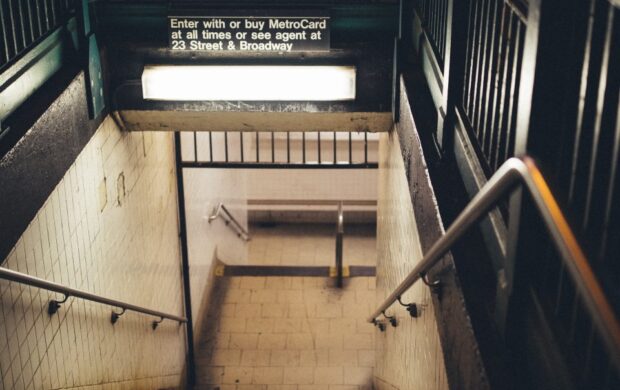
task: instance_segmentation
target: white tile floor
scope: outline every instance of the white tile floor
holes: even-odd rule
[[[329,266],[334,265],[335,255],[335,226],[331,224],[277,224],[270,226],[253,224],[249,227],[252,238],[249,244],[248,255],[248,265],[291,265],[310,266],[314,265]],[[365,265],[372,266],[376,265],[376,225],[345,225],[345,231],[343,243],[343,257],[345,265]]]

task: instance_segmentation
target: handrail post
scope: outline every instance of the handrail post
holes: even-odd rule
[[[343,288],[343,243],[344,227],[343,208],[343,204],[341,200],[338,206],[337,226],[336,241],[336,263],[337,281],[336,283],[338,288]]]

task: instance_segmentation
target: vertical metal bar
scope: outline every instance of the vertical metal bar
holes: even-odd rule
[[[472,96],[476,50],[475,41],[477,29],[478,18],[477,9],[478,1],[472,3],[471,1],[469,9],[468,27],[466,64],[463,101],[465,110],[471,123],[472,111]]]
[[[256,134],[256,162],[258,163],[260,162],[259,157],[260,142],[259,131],[257,131]]]
[[[486,0],[479,0],[479,7],[476,11],[476,18],[478,22],[476,26],[474,48],[475,46],[475,52],[472,67],[472,83],[471,100],[470,108],[471,110],[469,119],[472,126],[477,137],[478,129],[475,123],[475,119],[478,108],[478,96],[480,92],[479,89],[481,83],[480,79],[482,70],[481,69],[483,53],[483,34],[485,22],[484,17],[486,5]]]
[[[213,145],[212,132],[210,131],[208,132],[209,136],[209,145],[210,161],[213,162]]]
[[[518,103],[518,93],[520,85],[520,75],[525,37],[525,25],[517,18],[517,32],[515,38],[515,55],[513,65],[511,85],[508,122],[507,133],[506,140],[507,138],[506,148],[504,154],[504,161],[513,156],[515,149],[515,142],[517,121]]]
[[[8,17],[11,27],[11,32],[13,44],[13,55],[17,55],[20,51],[18,44],[17,32],[17,28],[15,20],[15,12],[14,12],[12,0],[8,0],[8,9],[9,19]]]
[[[321,158],[321,140],[320,131],[318,131],[317,134],[318,152],[318,163],[320,164],[322,159]]]
[[[336,164],[337,164],[337,134],[334,130],[333,135],[333,163]]]
[[[224,144],[225,154],[225,161],[228,162],[229,162],[229,158],[228,143],[228,133],[226,130],[224,133],[224,140],[225,146]]]
[[[508,7],[505,8],[508,15],[508,19],[506,31],[506,51],[504,57],[502,88],[500,94],[501,98],[499,106],[497,125],[497,143],[495,147],[495,164],[492,169],[496,170],[505,160],[504,151],[508,142],[508,134],[509,130],[508,121],[509,116],[510,94],[512,82],[511,71],[511,64],[513,63],[517,46],[515,41],[516,31],[518,27],[518,19]]]
[[[197,137],[197,132],[195,131],[193,132],[194,152],[194,161],[197,162],[198,162],[198,158]]]
[[[30,0],[28,0],[27,2],[26,0],[26,5],[28,17],[27,17],[30,33],[30,37],[31,39],[29,43],[30,44],[35,41],[37,37],[36,36],[34,28],[35,20],[36,20],[33,14]]]
[[[367,136],[368,132],[366,131],[364,131],[364,162],[367,163],[368,163],[368,138]]]
[[[306,162],[306,147],[305,136],[305,132],[302,132],[302,161],[304,165]]]
[[[43,3],[45,23],[45,32],[47,32],[49,31],[51,27],[50,22],[50,13],[48,9],[48,7],[47,0],[43,0],[42,3]]]
[[[288,131],[286,132],[287,140],[287,148],[286,146],[287,152],[287,163],[289,163],[291,162],[290,157],[290,132]]]
[[[190,281],[189,258],[185,206],[184,187],[181,148],[180,134],[177,130],[174,135],[175,143],[175,152],[178,206],[179,220],[179,233],[182,261],[182,271],[185,313],[187,320],[186,326],[187,346],[187,355],[188,383],[191,387],[196,383],[194,349],[194,341],[192,311]]]
[[[491,30],[494,26],[492,20],[493,5],[494,1],[489,0],[487,8],[485,9],[484,20],[486,22],[484,26],[482,49],[482,61],[480,69],[480,75],[477,101],[476,102],[477,109],[474,118],[474,126],[476,130],[479,144],[482,148],[484,133],[484,127],[485,121],[483,117],[483,111],[485,110],[484,101],[487,94],[487,81],[489,77],[490,58],[492,54],[491,51],[490,35],[492,34]]]
[[[42,15],[40,6],[38,0],[34,0],[35,2],[36,19],[38,28],[38,35],[39,37],[43,35],[44,31],[42,23]]]
[[[272,163],[275,163],[275,138],[273,130],[271,133],[271,151]]]
[[[607,92],[608,72],[611,53],[614,33],[614,17],[616,13],[615,7],[610,7],[608,13],[607,24],[600,68],[600,76],[598,82],[598,93],[596,96],[596,112],[601,114],[596,115],[593,125],[593,137],[592,146],[590,152],[590,160],[586,191],[586,199],[585,208],[582,225],[582,228],[589,228],[590,222],[593,212],[592,212],[595,187],[595,182],[597,174],[597,161],[600,157],[600,141],[604,136],[603,113],[605,106],[605,96]]]
[[[574,134],[574,147],[572,153],[572,162],[570,179],[568,197],[569,204],[573,203],[577,180],[581,176],[577,174],[578,170],[580,150],[582,133],[584,129],[584,122],[586,99],[588,83],[588,76],[590,72],[590,64],[592,53],[592,42],[594,26],[595,23],[594,18],[596,7],[596,1],[591,1],[589,10],[590,16],[588,22],[588,26],[585,41],[589,43],[584,46],[584,60],[582,66],[579,99],[577,110],[576,126]]]
[[[342,202],[339,202],[337,213],[337,222],[336,243],[336,247],[335,260],[336,264],[337,276],[337,287],[342,289],[343,285],[343,241],[344,229],[343,206]]]
[[[498,74],[497,69],[501,47],[500,41],[502,36],[500,31],[504,25],[503,12],[501,16],[498,9],[497,2],[494,2],[495,6],[493,8],[492,16],[493,20],[490,35],[490,47],[488,51],[489,60],[487,76],[485,89],[482,131],[483,135],[480,146],[488,163],[491,164],[490,157],[492,153],[491,144],[491,140],[493,132],[494,114],[493,116],[494,111],[497,106],[496,98],[497,86],[497,80]],[[502,20],[498,23],[500,16]]]
[[[244,145],[243,140],[244,142],[243,136],[244,132],[242,131],[239,132],[240,138],[240,159],[243,164],[244,160]]]
[[[4,53],[5,61],[3,62],[8,62],[10,59],[10,55],[8,37],[8,33],[5,20],[4,12],[4,8],[1,3],[0,6],[0,32],[2,36],[3,43],[4,49]]]
[[[350,131],[348,134],[348,141],[349,159],[349,164],[352,164],[352,134]]]
[[[18,14],[20,23],[21,33],[21,38],[23,46],[23,48],[26,48],[30,43],[30,42],[26,37],[26,29],[27,31],[26,22],[23,13],[22,1],[18,1]]]
[[[52,0],[49,1],[51,2],[50,6],[52,17],[52,27],[57,26],[55,25],[59,22],[58,21],[56,13],[56,6],[54,1]]]

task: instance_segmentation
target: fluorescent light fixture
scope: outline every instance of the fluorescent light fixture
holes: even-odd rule
[[[356,69],[352,66],[202,66],[146,65],[142,75],[143,98],[151,100],[186,101],[220,100],[249,101],[332,101],[355,100]]]

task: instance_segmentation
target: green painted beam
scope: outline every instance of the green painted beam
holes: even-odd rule
[[[20,60],[0,74],[0,122],[2,122],[58,71],[64,65],[70,61],[74,60],[77,49],[77,23],[75,18],[70,18],[65,25],[58,28],[45,39],[27,52]]]

